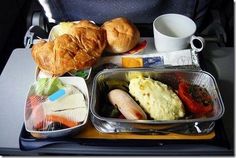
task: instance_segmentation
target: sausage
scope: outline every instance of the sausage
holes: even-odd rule
[[[122,90],[118,89],[114,89],[108,93],[108,98],[109,100],[113,105],[118,107],[119,111],[123,114],[126,119],[133,120],[141,120],[139,119],[146,120],[147,118],[147,117],[145,113],[142,109],[134,100],[128,93]]]

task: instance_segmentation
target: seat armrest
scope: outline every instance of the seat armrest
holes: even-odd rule
[[[24,44],[25,48],[29,48],[33,45],[32,44],[36,43],[37,40],[42,39],[47,39],[48,37],[48,33],[39,26],[31,26],[27,31],[24,37]]]

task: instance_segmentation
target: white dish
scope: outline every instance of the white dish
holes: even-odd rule
[[[46,78],[57,77],[55,76],[54,76],[45,72],[41,71],[39,67],[37,65],[35,72],[35,80],[37,80],[41,78]],[[69,72],[67,73],[73,77],[80,77],[86,79],[84,80],[88,80],[92,72],[92,67],[90,67],[90,68],[82,70],[77,70],[88,74],[86,75],[88,76],[83,77],[81,76],[77,76],[71,72]],[[69,75],[68,77],[70,77]]]
[[[58,130],[50,131],[38,131],[30,129],[31,125],[30,126],[27,120],[27,114],[28,114],[26,106],[27,104],[27,99],[32,93],[32,87],[35,83],[35,82],[31,85],[29,89],[27,98],[26,99],[24,113],[24,121],[26,130],[34,136],[39,136],[42,138],[57,137],[64,136],[68,135],[73,134],[80,131],[84,127],[88,120],[89,110],[89,98],[88,89],[84,79],[80,77],[59,77],[59,78],[62,82],[66,84],[70,84],[76,87],[81,91],[84,96],[87,108],[86,113],[87,111],[84,121],[79,124],[79,125],[69,128],[62,129]]]
[[[58,35],[59,34],[61,33],[58,33],[58,31],[60,28],[59,29],[60,25],[60,24],[53,26],[49,34],[48,39],[50,41],[54,40]],[[70,23],[78,23],[81,21],[73,21]],[[95,22],[90,20],[90,22],[94,23],[95,25]]]

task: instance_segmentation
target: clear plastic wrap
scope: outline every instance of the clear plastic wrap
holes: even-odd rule
[[[27,131],[39,133],[42,132],[44,133],[52,131],[56,131],[69,130],[82,126],[86,123],[88,115],[89,108],[88,107],[88,95],[87,88],[85,82],[82,78],[72,77],[64,77],[58,78],[52,77],[54,78],[42,78],[36,81],[30,88],[29,93],[26,100],[25,113],[25,123]]]

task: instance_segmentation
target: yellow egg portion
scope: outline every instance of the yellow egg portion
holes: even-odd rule
[[[185,114],[184,107],[181,100],[179,98],[176,93],[165,84],[161,83],[150,78],[137,77],[139,78],[134,78],[130,80],[129,88],[129,92],[140,104],[146,112],[150,114],[151,117],[155,120],[174,120],[183,117]]]

